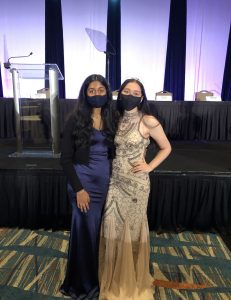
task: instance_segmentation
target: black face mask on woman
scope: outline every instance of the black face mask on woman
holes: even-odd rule
[[[141,102],[142,101],[141,97],[138,97],[130,95],[125,95],[121,94],[120,97],[120,104],[123,110],[125,110],[129,111],[133,109],[138,106]]]
[[[87,96],[87,101],[90,106],[96,108],[102,107],[106,104],[108,100],[107,95],[99,96],[100,95],[96,95],[94,96]]]

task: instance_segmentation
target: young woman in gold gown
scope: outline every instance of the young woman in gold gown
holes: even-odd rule
[[[121,299],[122,300],[149,300],[153,299],[152,277],[149,270],[149,258],[150,252],[149,235],[149,231],[147,219],[147,206],[149,197],[150,187],[149,172],[153,171],[171,152],[171,146],[158,120],[149,114],[146,95],[143,85],[139,80],[133,79],[128,79],[122,85],[118,93],[117,108],[120,114],[120,119],[117,133],[115,138],[116,152],[116,156],[113,161],[111,178],[101,226],[99,268],[100,292],[100,299],[115,300]],[[151,137],[159,147],[158,152],[149,163],[146,163],[145,158],[146,151]]]

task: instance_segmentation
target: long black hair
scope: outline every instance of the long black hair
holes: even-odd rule
[[[126,86],[128,84],[132,82],[137,83],[139,86],[141,90],[142,97],[142,101],[138,106],[138,110],[142,112],[144,114],[150,114],[150,109],[149,107],[147,98],[145,90],[143,85],[140,81],[140,80],[135,78],[132,78],[125,80],[122,84],[118,92],[117,103],[117,109],[121,116],[122,114],[123,116],[124,110],[121,105],[120,97],[121,93]]]
[[[90,135],[92,131],[93,127],[93,121],[91,116],[93,108],[89,105],[86,99],[87,97],[87,90],[90,83],[94,81],[99,81],[105,88],[108,101],[101,109],[101,116],[103,123],[103,132],[106,137],[106,142],[111,145],[113,142],[117,124],[114,120],[114,112],[112,108],[112,95],[110,87],[108,83],[105,78],[101,75],[97,74],[94,74],[87,77],[84,81],[80,89],[77,106],[74,112],[75,126],[73,133],[73,138],[74,136],[76,147],[87,148],[90,144]]]

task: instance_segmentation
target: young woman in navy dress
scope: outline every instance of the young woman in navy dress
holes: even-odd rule
[[[102,213],[105,202],[109,184],[110,168],[110,161],[114,156],[114,145],[113,141],[116,127],[114,114],[112,108],[112,95],[108,84],[103,76],[94,74],[85,79],[80,90],[77,106],[75,110],[67,121],[63,134],[61,156],[61,164],[68,180],[68,192],[72,207],[72,218],[67,267],[65,279],[60,289],[63,294],[79,300],[86,299],[97,299],[99,294],[98,271],[98,257],[99,237]]]

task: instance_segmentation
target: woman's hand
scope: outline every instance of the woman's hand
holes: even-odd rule
[[[144,161],[138,161],[133,163],[133,168],[130,170],[134,173],[148,173],[152,171],[152,168]]]
[[[85,213],[89,210],[89,206],[90,198],[88,193],[83,189],[81,190],[80,191],[76,193],[76,199],[77,207],[82,211],[80,212],[85,212]]]

